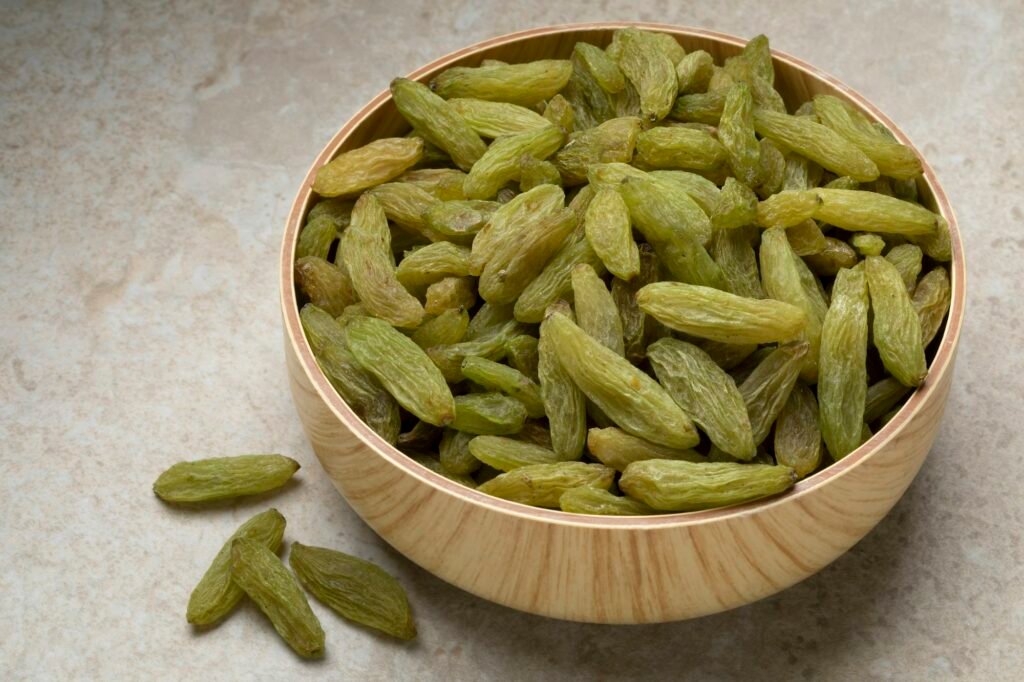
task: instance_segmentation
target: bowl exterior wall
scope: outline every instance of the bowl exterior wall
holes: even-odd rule
[[[299,325],[290,273],[297,231],[314,198],[309,187],[315,170],[340,152],[378,137],[404,133],[405,127],[385,92],[380,94],[343,127],[314,163],[292,210],[282,252],[281,270],[286,360],[294,401],[307,434],[324,469],[354,510],[383,538],[411,560],[450,583],[486,599],[532,613],[571,620],[607,623],[652,623],[696,617],[754,602],[808,577],[844,553],[876,525],[902,495],[921,466],[936,435],[950,387],[964,301],[963,254],[955,219],[932,171],[926,166],[921,193],[951,224],[954,246],[952,310],[926,383],[891,422],[866,444],[836,465],[801,482],[787,495],[730,509],[660,517],[630,518],[582,517],[523,507],[467,490],[419,466],[378,438],[340,399],[317,367]],[[616,23],[539,29],[493,39],[446,56],[409,75],[422,81],[453,64],[474,64],[485,58],[519,61],[554,56],[567,57],[578,39],[606,45]],[[839,82],[786,55],[776,54],[776,85],[791,106],[820,92],[839,95],[890,127],[905,144],[910,142],[877,110]],[[705,49],[719,60],[738,52],[744,41],[731,36],[671,26],[643,25],[675,34],[686,50]]]
[[[906,420],[874,455],[825,484],[731,516],[648,526],[640,522],[611,526],[557,523],[527,513],[515,514],[451,495],[446,489],[417,477],[383,457],[333,414],[305,375],[289,342],[285,344],[293,397],[311,444],[327,474],[351,506],[377,533],[402,554],[440,578],[485,599],[531,613],[577,621],[611,623],[651,623],[685,619],[729,609],[761,599],[810,576],[846,552],[882,519],[912,482],[934,440],[950,386],[951,371],[928,386],[928,398],[912,420]]]

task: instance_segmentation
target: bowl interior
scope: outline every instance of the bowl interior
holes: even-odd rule
[[[593,517],[530,507],[484,495],[448,480],[424,468],[379,437],[360,420],[333,389],[317,365],[298,321],[298,300],[291,272],[298,234],[308,212],[319,197],[310,189],[316,170],[342,152],[362,146],[375,139],[404,134],[410,130],[385,89],[343,126],[313,163],[294,202],[285,233],[281,256],[282,305],[287,333],[305,373],[328,406],[368,446],[428,484],[472,501],[512,513],[544,517],[561,523],[606,526],[643,525],[717,518],[791,500],[847,471],[879,449],[902,428],[929,396],[931,381],[912,393],[896,416],[851,455],[800,481],[784,495],[726,508],[649,517]],[[631,25],[672,34],[687,51],[700,49],[709,52],[717,63],[740,52],[746,41],[729,35],[686,27],[628,22],[611,23],[557,26],[501,36],[455,51],[407,75],[424,83],[450,66],[475,66],[485,59],[498,59],[512,63],[547,58],[568,58],[576,42],[583,41],[605,47],[615,29]],[[964,258],[956,218],[932,169],[922,155],[924,173],[918,182],[921,201],[949,221],[954,259],[948,264],[952,282],[952,300],[945,326],[929,350],[929,375],[950,370],[962,320],[964,301]],[[775,85],[791,111],[817,93],[837,96],[888,128],[903,143],[913,147],[908,138],[883,113],[842,82],[792,56],[773,50],[776,78]]]

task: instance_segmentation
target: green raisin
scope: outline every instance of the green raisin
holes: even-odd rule
[[[324,633],[318,619],[311,609],[298,581],[287,569],[273,551],[263,544],[246,538],[238,538],[231,543],[231,574],[233,582],[245,592],[268,618],[278,633],[296,653],[305,658],[317,658],[322,656],[324,651]]]
[[[277,489],[286,484],[300,467],[296,460],[277,454],[258,454],[204,459],[177,463],[163,472],[153,485],[154,493],[164,501],[175,503],[202,503],[229,499],[262,493]]]
[[[399,332],[382,320],[368,317],[352,319],[343,330],[349,349],[362,368],[374,376],[394,397],[400,405],[420,419],[436,426],[444,426],[454,421],[456,411],[454,399],[444,377],[425,352],[413,341]]]
[[[924,381],[927,371],[921,323],[897,268],[879,255],[866,258],[866,271],[873,315],[872,339],[886,369],[903,384],[912,387],[918,386]]]
[[[798,381],[791,392],[776,421],[774,437],[774,452],[776,461],[779,465],[791,467],[798,478],[802,478],[814,472],[820,464],[822,455],[822,438],[818,422],[819,408],[813,392],[804,384]]]
[[[559,500],[559,504],[562,511],[581,514],[600,515],[636,516],[657,514],[657,511],[640,501],[627,497],[615,495],[606,490],[589,486],[581,486],[570,489],[563,493]]]
[[[790,467],[755,464],[719,463],[695,463],[678,460],[645,460],[628,465],[619,482],[620,488],[630,496],[660,511],[684,512],[733,505],[777,494],[788,490],[796,482],[796,475]]]
[[[754,458],[755,448],[751,426],[743,399],[732,378],[698,347],[679,340],[665,338],[649,346],[647,354],[658,380],[674,400],[708,436],[714,445],[737,458],[747,460]]]
[[[479,136],[447,102],[421,83],[402,78],[395,78],[390,85],[393,101],[400,114],[428,141],[444,150],[461,169],[468,170],[485,152],[486,146]]]
[[[637,301],[640,308],[671,328],[695,336],[723,342],[740,343],[766,343],[794,338],[806,327],[807,314],[796,306],[778,300],[745,298],[719,290],[676,282],[658,282],[646,286],[637,293]]]
[[[941,327],[951,302],[951,285],[949,275],[944,267],[936,267],[921,278],[913,293],[912,303],[918,315],[922,333],[922,343],[925,348],[930,344],[937,334]]]
[[[864,272],[860,269],[844,269],[839,272],[833,287],[832,301],[824,320],[821,338],[820,370],[818,388],[821,428],[824,439],[830,453],[835,460],[840,460],[859,446],[864,416],[867,381],[866,355],[868,331],[868,292]]]
[[[614,479],[614,470],[599,464],[590,464],[579,462],[559,462],[551,464],[538,464],[520,467],[491,479],[478,487],[479,491],[501,498],[528,505],[558,509],[561,496],[570,489],[582,486],[592,486],[608,490]]]
[[[394,577],[372,563],[344,553],[324,548],[308,546],[295,542],[291,547],[289,562],[299,581],[316,599],[347,619],[404,640],[410,640],[416,637],[416,629],[405,591]]]
[[[380,204],[373,196],[363,194],[356,203],[352,216],[352,223],[343,235],[340,249],[344,263],[360,300],[372,314],[397,326],[414,328],[421,322],[424,312],[422,305],[399,283],[391,252],[387,218]]]
[[[371,142],[362,147],[342,153],[317,170],[312,187],[314,191],[324,197],[353,196],[362,191],[393,179],[422,160],[425,148],[423,140],[415,138],[383,138]]]
[[[564,315],[554,313],[545,321],[561,365],[584,394],[625,431],[654,442],[677,448],[689,448],[696,444],[699,439],[690,419],[675,403],[660,385],[625,359],[590,336]]]
[[[277,552],[281,545],[286,524],[285,518],[275,509],[271,508],[250,518],[233,533],[222,547],[205,573],[190,595],[186,615],[187,621],[198,626],[209,626],[219,621],[231,612],[245,594],[231,579],[231,545],[234,540],[244,538],[263,544],[273,552]]]

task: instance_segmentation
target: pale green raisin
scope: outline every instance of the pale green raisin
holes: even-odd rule
[[[671,447],[690,448],[700,440],[690,419],[675,403],[660,385],[625,359],[590,336],[564,315],[554,313],[545,321],[561,365],[584,394],[619,426],[629,433]]]
[[[572,236],[576,227],[576,217],[572,210],[565,208],[550,214],[534,217],[523,230],[514,235],[507,235],[504,241],[497,243],[481,274],[479,281],[479,294],[489,303],[508,304],[514,303],[543,270],[549,261]],[[545,185],[530,191],[539,191],[552,185]]]
[[[575,267],[572,274],[572,284],[577,322],[582,329],[605,346],[620,355],[625,353],[623,335],[622,322],[614,299],[602,280],[590,265],[580,264]]]
[[[727,91],[722,90],[710,91],[703,93],[684,94],[676,100],[669,114],[671,118],[686,122],[697,122],[712,125],[718,125],[722,116],[727,95]]]
[[[470,309],[476,304],[476,290],[475,279],[468,277],[447,277],[427,287],[424,308],[426,314],[439,315],[445,310],[450,309]]]
[[[872,339],[886,369],[903,384],[912,387],[918,386],[924,381],[927,371],[921,323],[917,312],[908,294],[898,271],[890,262],[879,256],[873,256],[866,259],[866,272],[873,315]]]
[[[469,266],[470,273],[479,276],[500,250],[503,263],[507,263],[515,254],[520,235],[530,230],[540,218],[558,214],[564,205],[564,192],[560,187],[549,185],[542,185],[519,195],[501,206],[494,212],[487,225],[478,232],[473,240]]]
[[[627,28],[616,31],[621,49],[616,61],[627,79],[633,84],[639,96],[641,112],[646,119],[652,122],[660,120],[666,116],[672,108],[677,96],[678,83],[675,71],[675,63],[666,54],[658,39],[640,29]]]
[[[549,448],[540,445],[511,438],[499,436],[480,435],[473,438],[468,445],[470,453],[479,461],[501,471],[506,472],[524,466],[554,463],[564,460]]]
[[[619,279],[628,281],[638,274],[640,269],[640,259],[638,247],[633,239],[628,207],[618,192],[610,189],[602,189],[597,192],[586,210],[585,227],[587,239],[608,270]]]
[[[291,547],[289,562],[299,581],[316,599],[347,619],[404,640],[410,640],[416,637],[416,629],[405,591],[395,578],[372,563],[344,553],[324,548],[307,546],[295,541]]]
[[[571,273],[576,264],[587,263],[602,274],[605,266],[584,236],[570,238],[550,260],[538,276],[526,286],[515,304],[515,318],[523,323],[537,323],[542,320],[546,309],[561,298],[571,295]]]
[[[331,218],[339,231],[347,227],[350,222],[351,211],[354,204],[354,201],[339,198],[324,198],[317,202],[308,213],[307,218],[307,223],[320,216],[326,216]]]
[[[385,214],[379,202],[372,196],[363,194],[356,203],[352,216],[352,223],[344,233],[339,248],[344,263],[360,300],[372,314],[396,326],[414,328],[421,322],[424,312],[422,305],[402,285],[398,280],[390,248],[390,235]]]
[[[544,59],[525,63],[475,67],[453,67],[446,70],[433,79],[430,86],[437,94],[446,99],[461,97],[467,97],[500,102],[506,102],[529,106],[550,98],[564,88],[572,74],[572,64],[567,60]]]
[[[924,237],[935,234],[939,227],[940,216],[919,205],[873,192],[866,191],[818,188],[814,191],[820,200],[813,217],[849,231],[878,232]]]
[[[729,89],[725,98],[719,124],[718,136],[725,150],[729,165],[736,177],[748,186],[756,185],[760,174],[760,146],[755,134],[753,114],[753,99],[749,87],[743,83],[738,83]]]
[[[813,272],[822,276],[834,276],[840,269],[854,267],[859,260],[856,252],[845,242],[825,235],[825,245],[821,251],[815,254],[808,254],[804,259]]]
[[[638,165],[652,169],[681,169],[710,170],[720,165],[725,160],[726,152],[721,143],[709,134],[702,131],[677,127],[656,127],[639,134],[636,139],[636,161]]]
[[[572,379],[560,362],[555,346],[555,341],[550,337],[550,318],[541,322],[538,349],[538,370],[542,396],[549,422],[549,426],[553,450],[565,459],[578,459],[583,450],[586,438],[586,402],[582,391],[573,383]],[[568,310],[568,303],[563,306]]]
[[[469,274],[470,249],[447,242],[437,242],[408,251],[398,265],[396,272],[397,280],[411,292],[423,290],[428,286],[447,277],[461,277]]]
[[[751,426],[743,399],[732,378],[698,347],[679,340],[665,338],[649,346],[647,354],[658,380],[676,402],[708,436],[714,445],[737,458],[747,460],[754,458],[755,448]]]
[[[814,292],[805,287],[801,277],[802,263],[792,250],[784,230],[777,228],[773,228],[763,232],[759,255],[763,287],[767,295],[774,299],[788,303],[800,309],[805,313],[806,325],[799,337],[808,341],[810,345],[801,374],[805,381],[812,383],[816,380],[821,331],[824,309],[821,301]]]
[[[719,463],[694,463],[676,460],[647,460],[630,464],[618,482],[624,492],[658,510],[679,512],[713,508],[737,504],[784,492],[796,482],[796,475],[790,467],[755,464]]]
[[[648,339],[654,326],[661,326],[655,319],[649,318],[637,305],[636,294],[642,287],[659,279],[659,263],[650,244],[644,244],[639,247],[639,273],[628,281],[613,279],[611,286],[611,293],[618,310],[622,327],[626,356],[632,363],[640,362],[645,356]]]
[[[483,358],[470,356],[464,359],[462,365],[462,372],[465,378],[489,390],[502,392],[522,403],[530,418],[539,418],[545,415],[544,405],[541,398],[540,387],[532,380],[514,368]]]
[[[357,301],[357,295],[353,287],[351,280],[345,271],[320,257],[308,256],[295,261],[295,282],[311,303],[333,315],[340,315],[345,308]]]
[[[527,335],[520,335],[509,340],[506,344],[508,363],[529,379],[538,381],[538,337]]]
[[[470,475],[479,468],[480,462],[470,453],[468,444],[476,435],[447,428],[443,432],[439,447],[439,458],[441,466],[453,474],[462,475]]]
[[[560,186],[562,182],[560,174],[556,166],[550,162],[539,160],[528,154],[524,154],[520,159],[520,191],[525,193],[537,186],[546,184]]]
[[[898,179],[909,179],[920,175],[922,171],[921,163],[912,149],[892,140],[860,122],[854,113],[839,98],[829,95],[816,95],[813,100],[814,110],[820,122],[838,133],[856,146],[875,163],[882,174]]]
[[[595,127],[582,131],[571,136],[567,144],[554,155],[553,162],[560,172],[566,185],[578,185],[587,181],[588,168],[595,163],[628,162],[632,159],[641,126],[640,120],[635,117],[620,117],[606,121]]]
[[[382,138],[371,142],[362,147],[342,153],[316,171],[312,189],[323,197],[352,196],[364,190],[395,178],[419,162],[424,157],[424,141],[416,138]]]
[[[817,163],[824,168],[839,175],[847,175],[861,182],[875,180],[879,174],[878,167],[861,150],[831,129],[806,117],[791,116],[785,113],[758,108],[754,113],[754,127],[757,133]]]
[[[679,459],[695,462],[706,461],[704,457],[694,450],[673,448],[651,442],[627,433],[616,427],[592,428],[587,432],[587,450],[596,459],[607,466],[621,472],[632,462],[650,459]]]
[[[177,463],[162,473],[153,485],[154,493],[164,501],[176,503],[203,503],[262,493],[277,489],[286,484],[300,467],[296,460],[277,454],[261,454],[214,458]]]
[[[349,349],[340,323],[329,314],[311,305],[305,305],[300,312],[301,323],[317,361],[330,383],[350,407],[387,442],[394,443],[399,435],[400,425],[399,407],[393,397],[368,372],[364,371]],[[355,305],[346,309],[345,314],[361,306]],[[366,315],[364,310],[349,318]]]
[[[479,491],[501,498],[528,505],[558,509],[561,496],[570,489],[582,486],[592,486],[607,490],[612,485],[614,478],[614,470],[599,464],[590,464],[579,462],[560,462],[551,464],[538,464],[520,467],[491,479],[478,487]]]
[[[786,236],[795,255],[803,257],[823,252],[827,247],[826,238],[814,220],[805,220],[786,229]]]
[[[710,54],[703,50],[696,50],[689,53],[676,64],[676,71],[679,95],[684,95],[706,91],[713,71],[714,62]]]
[[[441,202],[437,197],[416,185],[407,183],[389,182],[370,189],[367,193],[377,199],[389,221],[407,231],[421,236],[428,241],[442,241],[444,235],[433,233],[428,227],[424,217],[427,210]]]
[[[618,186],[629,209],[634,226],[656,247],[677,240],[680,232],[684,232],[700,245],[706,244],[711,236],[711,222],[707,215],[682,187],[665,179],[649,175],[645,177],[628,177]]]
[[[434,456],[428,455],[421,453],[407,453],[412,460],[432,471],[450,480],[466,487],[472,488],[476,488],[476,483],[473,478],[468,475],[456,473],[450,470]]]
[[[463,380],[461,366],[466,357],[475,356],[498,361],[505,356],[507,340],[524,333],[524,328],[513,319],[503,323],[488,335],[478,338],[471,338],[471,334],[467,331],[467,340],[451,345],[437,346],[427,350],[428,356],[440,370],[447,381],[455,383]]]
[[[728,177],[720,193],[713,211],[710,215],[713,227],[718,230],[733,229],[754,224],[757,219],[758,200],[756,194],[746,185],[734,178]]]
[[[401,405],[420,419],[436,426],[443,426],[452,422],[455,417],[455,401],[444,377],[425,352],[412,340],[405,336],[383,321],[368,317],[354,319],[347,324],[344,330],[346,341],[351,352],[363,369],[375,376],[397,401]]]
[[[886,259],[894,265],[899,272],[908,292],[913,296],[922,267],[923,252],[918,246],[910,244],[901,244],[892,248],[886,255]]]
[[[805,384],[797,382],[776,421],[774,437],[774,453],[776,462],[780,465],[792,468],[798,478],[802,478],[814,472],[820,464],[822,455],[822,438],[818,422],[819,408],[813,392]]]
[[[466,177],[465,173],[457,169],[449,168],[420,168],[407,171],[395,179],[399,182],[414,185],[427,191],[442,201],[464,200],[465,198],[462,192],[462,183]]]
[[[448,100],[448,104],[459,114],[476,133],[484,137],[495,138],[545,127],[549,125],[549,121],[531,109],[514,104],[469,98],[454,98]]]
[[[772,140],[764,138],[759,141],[760,159],[758,174],[759,184],[755,189],[760,197],[764,199],[782,190],[785,174],[786,162],[784,154]]]
[[[469,323],[469,316],[465,309],[459,308],[450,308],[443,311],[437,316],[427,320],[414,331],[411,337],[416,344],[425,349],[440,345],[454,344],[463,340]]]
[[[499,393],[474,393],[455,397],[455,419],[450,423],[453,429],[470,433],[488,435],[504,435],[517,433],[522,427],[527,417],[527,411],[522,402]]]
[[[756,212],[758,225],[767,228],[784,228],[796,225],[815,216],[821,200],[815,192],[806,190],[786,190],[775,194],[758,204]]]
[[[327,215],[323,215],[309,219],[300,233],[296,247],[296,260],[313,256],[326,260],[332,244],[338,235],[337,224],[333,218]]]
[[[676,282],[658,282],[646,286],[637,293],[637,301],[640,308],[671,328],[695,336],[723,342],[740,343],[766,343],[794,338],[804,330],[807,322],[807,314],[796,306],[778,300],[745,298],[719,290]]]
[[[757,299],[766,298],[761,283],[757,260],[752,244],[760,230],[752,227],[720,229],[714,231],[710,246],[710,253],[721,270],[725,281],[725,289],[738,296]]]
[[[657,511],[640,501],[627,497],[615,495],[606,490],[589,486],[582,486],[567,490],[560,498],[559,503],[562,511],[573,513],[596,515],[638,516],[657,514]]]
[[[544,107],[543,117],[553,124],[563,129],[566,133],[572,133],[575,129],[575,113],[571,105],[567,99],[560,94],[557,94],[548,101]]]
[[[944,267],[936,267],[921,278],[913,294],[912,303],[919,317],[922,334],[922,343],[924,347],[928,346],[941,328],[951,302],[951,285],[949,275]]]
[[[822,435],[833,459],[840,460],[859,446],[864,416],[867,381],[866,355],[868,331],[868,292],[864,272],[860,269],[843,269],[838,274],[833,287],[832,300],[822,328],[819,369],[818,394]]]
[[[318,619],[311,609],[299,583],[283,564],[273,551],[261,543],[245,538],[233,540],[231,547],[231,573],[233,582],[241,588],[269,619],[277,632],[294,651],[304,658],[320,658],[324,651],[324,633]]]
[[[447,102],[421,83],[402,78],[396,78],[389,85],[395,105],[399,112],[423,138],[444,150],[461,169],[468,170],[485,152],[486,146],[479,136]]]
[[[890,411],[896,404],[908,394],[911,390],[892,377],[887,377],[867,387],[864,414],[864,422],[869,424],[874,422]]]
[[[867,233],[856,233],[850,239],[850,244],[862,257],[875,256],[881,255],[884,250],[886,245],[884,239],[875,234]]]
[[[210,626],[229,614],[245,594],[231,579],[231,546],[233,541],[239,538],[245,538],[263,544],[273,552],[277,552],[281,545],[286,524],[285,518],[275,509],[271,508],[252,517],[244,523],[228,538],[191,594],[188,604],[186,616],[188,622],[198,626]]]
[[[624,76],[618,65],[601,49],[588,43],[578,42],[574,48],[574,54],[584,64],[600,87],[609,94],[614,94],[623,90],[626,85]]]
[[[539,159],[545,159],[561,147],[564,139],[564,132],[556,126],[548,124],[544,127],[501,137],[495,140],[480,159],[473,165],[463,185],[466,196],[471,199],[489,199],[495,196],[506,183],[518,180],[520,175],[519,161],[523,154],[528,154]]]
[[[777,417],[783,408],[796,381],[808,349],[807,342],[792,342],[780,346],[769,353],[739,386],[739,390],[744,399],[750,420],[755,444],[759,445],[764,441]]]
[[[472,239],[474,235],[480,232],[500,206],[497,202],[474,200],[450,200],[431,205],[423,215],[426,226],[433,232],[442,235],[459,243]]]

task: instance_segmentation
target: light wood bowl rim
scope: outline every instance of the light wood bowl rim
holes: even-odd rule
[[[351,409],[330,384],[316,362],[301,327],[293,275],[294,253],[301,224],[314,193],[311,186],[317,169],[334,157],[350,133],[376,112],[391,96],[387,89],[377,95],[345,123],[315,159],[305,177],[289,213],[280,255],[280,283],[282,312],[287,337],[308,380],[334,415],[368,448],[420,482],[469,503],[508,515],[570,527],[605,528],[609,529],[685,527],[759,513],[774,506],[789,504],[851,471],[886,446],[912,420],[932,396],[932,387],[939,384],[938,377],[951,370],[964,316],[966,275],[963,247],[956,217],[933,169],[908,138],[884,113],[840,80],[787,53],[772,49],[773,57],[812,78],[829,83],[858,105],[864,112],[890,129],[902,143],[912,147],[922,161],[924,180],[932,193],[938,212],[948,221],[954,258],[948,265],[952,284],[950,311],[925,384],[914,392],[893,419],[850,455],[797,483],[790,491],[778,496],[734,506],[703,511],[631,517],[581,515],[533,507],[496,498],[455,483],[415,462],[379,437]],[[707,39],[742,47],[747,41],[733,35],[692,27],[646,22],[620,22],[616,21],[557,25],[504,34],[458,49],[413,71],[407,77],[414,80],[476,52],[529,38],[590,30],[609,30],[632,26]]]

